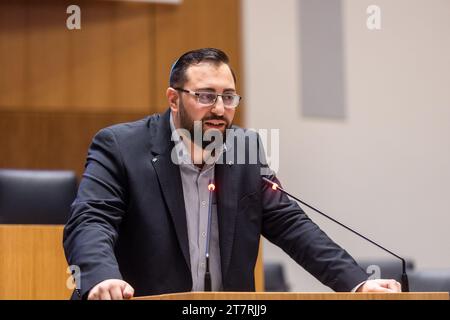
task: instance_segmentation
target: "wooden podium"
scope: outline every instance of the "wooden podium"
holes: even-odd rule
[[[23,225],[0,225],[0,299],[68,299],[73,291],[67,287],[69,276],[62,246],[62,238],[63,226]],[[449,300],[449,292],[443,292],[382,293],[301,293],[279,292],[187,292],[139,297],[134,300]],[[262,263],[260,254],[255,277],[258,291],[263,288],[263,276]]]
[[[316,292],[312,293],[302,292],[297,292],[293,293],[289,292],[187,292],[183,293],[178,293],[158,295],[137,297],[132,300],[449,300],[449,292],[421,292],[399,293],[342,293]]]

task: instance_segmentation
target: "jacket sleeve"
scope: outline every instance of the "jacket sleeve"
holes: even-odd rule
[[[368,278],[367,274],[360,268],[352,257],[343,249],[328,237],[304,212],[295,202],[282,193],[274,191],[266,182],[262,181],[263,223],[263,235],[270,241],[281,248],[299,264],[320,281],[336,291],[351,291],[354,287]],[[266,177],[281,185],[274,174]]]
[[[78,191],[77,196],[71,207],[71,213],[64,230],[63,244],[68,263],[78,267],[80,271],[79,278],[81,280],[77,287],[78,296],[85,298],[92,287],[105,279],[122,279],[114,251],[115,244],[118,236],[118,229],[127,206],[126,181],[126,176],[117,142],[111,129],[106,128],[102,130],[95,136],[89,149],[84,173]]]

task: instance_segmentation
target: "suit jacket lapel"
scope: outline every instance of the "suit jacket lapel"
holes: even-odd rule
[[[151,145],[152,155],[150,160],[157,174],[158,179],[165,201],[170,213],[175,229],[178,240],[180,246],[187,264],[190,269],[190,258],[188,242],[188,238],[186,216],[182,183],[179,168],[171,159],[171,154],[174,144],[171,140],[170,120],[170,108],[161,117],[156,123],[152,123],[150,129],[151,134],[154,138]]]
[[[238,203],[236,187],[236,165],[222,164],[216,164],[215,171],[215,178],[217,194],[217,208],[219,227],[219,238],[221,259],[221,263],[223,279],[226,277],[230,263],[233,245],[235,229],[235,223]]]

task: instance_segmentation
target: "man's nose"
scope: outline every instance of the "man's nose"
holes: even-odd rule
[[[215,114],[222,116],[224,114],[225,110],[224,104],[223,103],[222,96],[218,96],[216,102],[213,107],[211,111],[212,112]]]

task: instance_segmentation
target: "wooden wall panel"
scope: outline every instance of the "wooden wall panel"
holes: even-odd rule
[[[153,104],[155,71],[150,64],[154,61],[154,11],[153,6],[147,4],[94,1],[76,1],[81,9],[81,30],[70,30],[66,28],[67,8],[72,2],[50,0],[40,1],[0,1],[0,90],[0,110],[9,110],[107,112],[151,112]]]
[[[137,120],[147,115],[134,113],[124,114],[64,113],[38,112],[4,112],[0,112],[0,168],[57,169],[75,170],[80,178],[83,171],[88,148],[95,133],[102,128],[117,123]]]
[[[168,84],[168,74],[172,63],[181,53],[194,48],[212,46],[222,48],[229,54],[238,79],[242,78],[240,59],[240,0],[215,1],[203,0],[186,0],[180,5],[166,5],[97,1],[80,1],[82,30],[69,31],[65,26],[67,1],[46,0],[37,2],[29,0],[0,1],[0,133],[0,167],[72,169],[80,173],[84,164],[87,146],[94,132],[105,124],[165,110],[167,106],[164,94]],[[241,112],[237,112],[235,123],[242,123]],[[225,15],[227,23],[219,22],[218,18]],[[242,82],[238,80],[238,90],[242,93]]]
[[[90,5],[83,9],[84,25],[79,35],[75,32],[70,32],[73,49],[72,53],[75,63],[71,71],[72,97],[73,105],[85,112],[92,110],[110,112],[153,112],[154,82],[155,73],[151,64],[154,59],[154,41],[153,26],[154,22],[153,7],[145,4],[99,3],[94,1],[95,5]]]
[[[68,72],[71,64],[70,49],[68,39],[70,34],[61,21],[63,16],[60,14],[65,12],[63,4],[58,2],[44,3],[41,7],[38,2],[27,4],[26,9],[21,14],[26,16],[26,28],[15,34],[14,37],[25,37],[25,49],[27,54],[24,55],[25,59],[19,62],[27,67],[25,71],[25,105],[28,110],[56,110],[65,108],[69,99],[70,81]],[[14,56],[11,61],[16,64]]]
[[[10,2],[0,2],[0,110],[7,106],[12,108],[16,106],[25,106],[26,101],[25,97],[28,67],[25,63],[27,57],[30,53],[27,47],[27,41],[23,33],[27,26],[27,15],[23,13],[23,6],[15,5]]]

